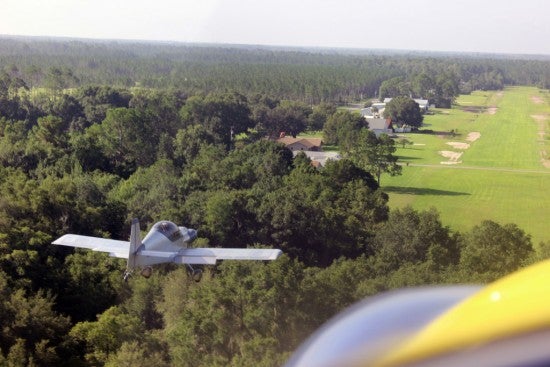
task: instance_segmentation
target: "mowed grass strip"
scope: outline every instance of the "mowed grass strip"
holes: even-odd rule
[[[506,167],[522,169],[542,169],[539,145],[537,141],[537,125],[531,116],[549,109],[541,105],[535,105],[531,99],[532,96],[538,94],[538,90],[534,88],[507,88],[497,105],[494,115],[486,114],[480,115],[475,124],[476,124],[481,135],[480,139],[465,152],[463,158],[464,164],[487,167]]]
[[[550,115],[550,106],[547,99],[543,98],[535,103],[532,97],[542,95],[537,88],[514,87],[505,89],[504,93],[490,92],[478,92],[458,99],[459,105],[449,110],[436,110],[434,115],[426,116],[427,129],[433,130],[435,134],[405,134],[415,145],[398,149],[397,153],[405,164],[402,176],[392,177],[386,175],[382,177],[382,188],[390,194],[390,207],[410,205],[419,210],[435,207],[440,211],[443,222],[455,230],[466,231],[486,218],[502,223],[515,223],[532,236],[534,243],[550,240],[550,194],[550,169],[543,166],[541,159],[541,141],[537,123],[532,115]],[[470,144],[459,159],[462,163],[451,165],[440,164],[445,160],[438,152],[442,150],[459,151],[446,143],[451,142],[465,142],[469,132],[481,132],[480,138]],[[491,113],[488,107],[497,107]],[[449,133],[454,129],[456,136]]]
[[[455,168],[403,167],[403,176],[393,178],[385,177],[382,182],[383,188],[390,196],[390,207],[395,208],[410,205],[419,210],[435,207],[441,214],[443,222],[455,230],[466,231],[483,220],[489,219],[502,223],[515,223],[532,236],[535,243],[550,239],[548,230],[550,201],[544,194],[549,188],[550,175],[537,173],[518,173],[505,171],[471,170]]]

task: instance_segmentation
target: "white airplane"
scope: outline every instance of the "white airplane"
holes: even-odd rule
[[[141,268],[141,275],[147,278],[152,274],[152,265],[166,263],[186,264],[190,268],[193,277],[196,281],[200,280],[202,271],[194,269],[190,266],[196,264],[215,265],[217,260],[275,260],[282,254],[282,250],[274,249],[208,248],[189,248],[188,246],[197,236],[197,230],[177,226],[173,223],[168,221],[158,221],[141,241],[139,223],[138,219],[133,219],[131,227],[130,242],[117,240],[71,234],[64,235],[53,242],[52,244],[90,249],[94,251],[106,252],[113,257],[128,259],[127,266],[123,280],[127,280],[135,268]]]

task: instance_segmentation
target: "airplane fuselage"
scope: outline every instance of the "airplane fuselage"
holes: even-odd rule
[[[166,253],[172,253],[175,257],[182,249],[186,249],[190,243],[197,238],[197,230],[184,227],[180,227],[169,221],[162,221],[156,223],[151,229],[141,242],[136,249],[136,256],[134,265],[142,267],[158,264],[166,262]],[[154,256],[157,251],[161,256]]]

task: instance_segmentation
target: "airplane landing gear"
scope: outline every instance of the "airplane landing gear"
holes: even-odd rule
[[[191,266],[192,265],[187,264],[188,270],[189,270],[189,274],[194,281],[196,282],[200,282],[202,278],[203,273],[202,269],[196,269]]]
[[[129,278],[132,274],[132,272],[127,270],[124,273],[124,274],[123,278],[125,282],[127,282]]]
[[[200,282],[202,278],[203,273],[202,269],[194,269],[192,273],[192,279],[196,282]]]
[[[148,267],[143,268],[141,272],[141,275],[147,279],[152,275],[152,267],[148,266]]]

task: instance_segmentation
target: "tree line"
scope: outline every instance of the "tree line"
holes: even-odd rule
[[[368,98],[377,97],[383,82],[393,78],[400,78],[415,83],[431,77],[441,89],[435,96],[458,86],[463,94],[478,89],[500,89],[506,85],[535,85],[546,88],[550,85],[550,61],[545,57],[537,57],[467,54],[417,53],[386,53],[378,51],[322,50],[241,46],[227,46],[107,41],[66,40],[0,37],[0,64],[10,76],[20,78],[29,87],[65,88],[92,85],[110,85],[122,87],[142,87],[183,89],[193,94],[236,90],[244,94],[267,94],[279,99],[300,100],[309,104],[323,102],[341,103]]]

